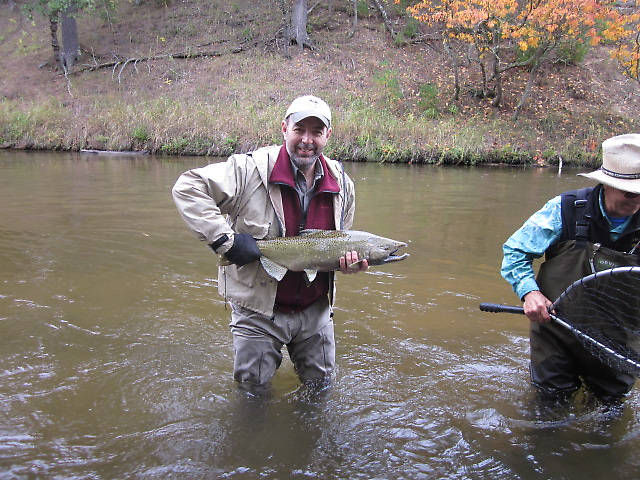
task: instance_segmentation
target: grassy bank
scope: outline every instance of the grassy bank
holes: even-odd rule
[[[0,146],[6,148],[66,150],[145,150],[156,154],[224,156],[281,141],[280,120],[291,98],[308,92],[322,97],[333,107],[334,129],[326,153],[344,160],[469,165],[485,163],[533,164],[598,164],[600,142],[610,136],[637,130],[635,96],[628,94],[636,87],[616,76],[616,92],[602,72],[611,72],[604,52],[592,52],[590,68],[550,66],[536,86],[531,104],[515,123],[512,113],[527,72],[516,73],[507,84],[504,104],[499,110],[465,92],[455,103],[451,97],[450,73],[434,46],[419,43],[398,47],[392,43],[376,15],[362,17],[359,32],[351,38],[348,9],[317,13],[309,19],[316,48],[288,58],[265,46],[277,25],[275,7],[257,7],[250,2],[236,2],[234,17],[241,19],[236,26],[229,21],[231,13],[212,7],[220,3],[193,0],[148,14],[148,7],[126,3],[108,22],[92,15],[77,19],[85,54],[67,80],[53,69],[45,21],[14,25],[6,11],[0,14],[0,27],[6,27],[0,47],[0,66],[8,77],[0,88]],[[216,43],[215,38],[220,38],[215,55],[189,59],[169,58],[90,71],[86,66],[100,62],[99,51],[116,50],[122,59],[171,53],[204,44]],[[588,91],[580,98],[572,98],[566,85]],[[19,40],[24,47],[25,38],[31,43],[21,49],[12,48]]]
[[[100,150],[143,150],[158,154],[224,156],[253,149],[263,145],[281,142],[280,124],[284,102],[256,108],[254,104],[219,100],[214,103],[199,101],[182,102],[169,97],[130,101],[114,96],[104,97],[89,104],[66,104],[54,98],[36,102],[0,100],[0,145],[5,148],[63,150],[95,149]],[[608,136],[607,128],[594,123],[586,126],[584,135],[557,139],[547,144],[540,137],[540,122],[522,118],[516,125],[509,119],[448,115],[434,119],[424,116],[398,115],[358,99],[334,109],[333,135],[327,147],[328,155],[352,161],[419,163],[454,165],[472,165],[484,163],[527,164],[555,164],[559,161],[592,165],[598,162],[598,150],[585,148],[585,141]]]

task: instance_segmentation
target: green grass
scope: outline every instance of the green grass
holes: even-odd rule
[[[270,102],[257,103],[243,111],[239,106],[246,100],[239,95],[216,103],[202,101],[184,102],[168,97],[139,99],[133,104],[115,96],[106,96],[87,107],[74,112],[59,102],[0,101],[0,138],[6,143],[42,149],[69,149],[92,148],[112,150],[140,149],[167,155],[203,155],[224,156],[283,141],[280,134],[281,107]],[[377,99],[368,100],[358,96],[334,109],[333,133],[326,149],[327,154],[345,160],[392,163],[425,163],[455,165],[473,165],[489,162],[514,164],[530,162],[533,156],[529,151],[511,147],[507,135],[496,139],[501,148],[489,150],[484,146],[484,138],[492,132],[508,132],[513,125],[508,121],[467,118],[462,125],[455,116],[408,115],[395,113],[392,105],[381,106]],[[568,142],[561,148],[548,148],[544,156],[551,164],[561,155],[563,159],[578,158],[583,162],[593,162],[596,152],[585,152],[581,144]],[[554,118],[541,118],[536,125],[546,130],[554,127]],[[602,133],[594,126],[590,134],[601,137]]]

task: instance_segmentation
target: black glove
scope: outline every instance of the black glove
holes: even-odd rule
[[[234,238],[233,245],[224,255],[229,261],[239,266],[242,266],[258,259],[261,257],[261,253],[254,238],[250,235],[245,233],[235,233]]]

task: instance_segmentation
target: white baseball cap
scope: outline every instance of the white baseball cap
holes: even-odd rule
[[[287,110],[285,115],[285,119],[290,118],[295,124],[308,117],[315,117],[321,120],[328,129],[331,125],[331,112],[329,107],[324,101],[317,97],[310,95],[306,95],[295,98]]]

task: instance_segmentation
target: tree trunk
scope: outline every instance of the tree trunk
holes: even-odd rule
[[[292,12],[290,36],[291,42],[295,42],[298,46],[299,50],[302,51],[305,46],[312,48],[311,46],[309,37],[307,33],[307,21],[308,13],[307,0],[294,0],[294,3]]]
[[[501,74],[498,72],[496,72],[495,81],[494,98],[492,102],[492,106],[497,107],[500,105],[502,98],[503,91],[502,87],[502,83]]]
[[[459,72],[459,63],[458,58],[445,37],[443,40],[443,47],[449,58],[453,69],[454,77],[454,98],[456,101],[459,100],[460,93]]]
[[[290,34],[291,25],[290,14],[290,8],[288,0],[278,0],[282,15],[282,23],[280,28],[279,33],[282,32],[283,46],[283,52],[286,58],[290,58],[290,45],[291,41]],[[278,43],[279,34],[276,34],[276,47]]]
[[[488,98],[488,87],[487,76],[485,66],[483,62],[483,58],[479,55],[478,56],[478,62],[481,74],[482,88],[481,95],[483,99]]]
[[[497,108],[500,104],[502,99],[502,80],[500,71],[501,61],[500,42],[502,37],[502,33],[500,30],[490,29],[491,35],[491,46],[490,50],[492,54],[493,66],[492,78],[494,79],[495,83],[494,91],[495,95],[491,105]]]
[[[58,22],[57,18],[50,18],[50,24],[51,44],[53,52],[54,57],[55,65],[62,70],[64,69],[62,64],[62,60],[60,55],[60,51],[57,34],[58,28]]]
[[[534,57],[533,63],[525,89],[519,100],[514,112],[514,120],[518,119],[521,109],[526,103],[530,95],[539,69],[548,50],[551,46],[548,44],[538,47],[538,48]]]
[[[514,113],[514,120],[518,119],[520,112],[522,108],[526,103],[531,93],[532,88],[540,65],[540,61],[538,59],[534,64],[529,74],[529,77],[525,89],[522,94],[516,107]]]
[[[635,79],[636,81],[640,81],[640,32],[637,32],[635,39],[635,45],[633,51],[635,60],[633,67],[629,68],[629,77]]]
[[[357,6],[358,0],[353,0],[353,27],[351,32],[349,36],[351,37],[354,36],[357,29],[358,17]]]
[[[70,10],[66,10],[62,17],[62,41],[63,45],[61,62],[64,69],[65,73],[71,73],[74,64],[78,57],[79,46],[76,21],[75,17],[71,16],[73,12]]]

